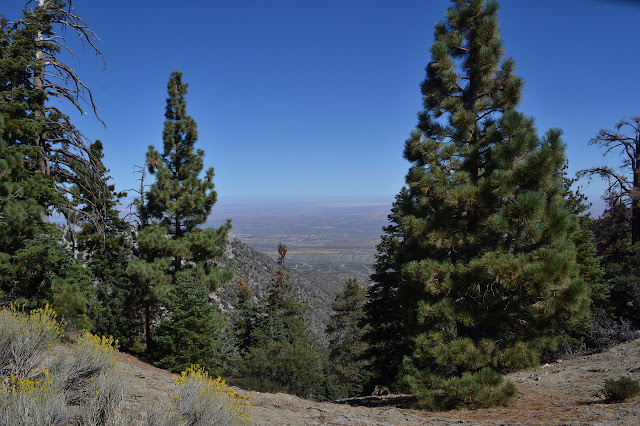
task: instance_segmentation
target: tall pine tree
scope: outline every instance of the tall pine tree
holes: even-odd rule
[[[207,290],[215,290],[219,284],[232,278],[234,271],[218,267],[214,260],[222,255],[230,226],[230,221],[218,228],[198,228],[206,221],[217,198],[213,182],[214,172],[212,167],[206,170],[204,179],[199,178],[203,168],[204,150],[194,148],[198,135],[195,121],[187,114],[186,107],[187,84],[182,81],[182,73],[173,71],[168,82],[168,96],[166,106],[162,154],[150,145],[145,163],[149,171],[156,179],[138,201],[140,220],[138,235],[138,255],[128,266],[128,274],[137,286],[139,303],[143,309],[145,335],[147,346],[153,346],[152,326],[159,313],[159,309],[172,291],[174,280],[181,279],[187,281],[194,280]]]
[[[401,230],[399,226],[400,218],[399,204],[395,203],[388,217],[389,224],[383,228],[384,233],[377,247],[376,261],[374,265],[374,272],[371,276],[373,283],[367,290],[367,300],[364,308],[365,312],[364,318],[367,328],[363,337],[367,345],[367,358],[369,362],[369,370],[371,374],[371,382],[368,386],[372,391],[376,385],[391,386],[398,381],[403,357],[408,353],[411,342],[411,336],[404,332],[403,323],[403,316],[398,298],[400,265],[397,264],[397,257],[402,237]],[[395,197],[398,202],[404,197],[406,192],[406,187]]]
[[[95,307],[95,296],[89,271],[79,262],[74,260],[72,252],[60,243],[61,238],[59,229],[41,220],[47,202],[54,197],[54,184],[40,173],[34,172],[29,166],[28,161],[43,155],[38,147],[28,146],[8,146],[2,137],[4,118],[0,112],[0,303],[16,302],[33,309],[48,302],[63,318],[79,328],[92,328],[90,308]]]
[[[544,353],[553,352],[575,329],[584,327],[589,304],[588,289],[579,273],[573,236],[579,227],[575,216],[568,210],[561,172],[565,161],[559,130],[549,130],[543,138],[538,137],[533,120],[514,110],[520,100],[523,81],[514,74],[514,61],[505,58],[498,28],[498,2],[479,0],[456,0],[446,14],[446,21],[437,24],[426,78],[421,86],[424,107],[415,130],[405,144],[404,157],[413,164],[406,177],[406,189],[401,192],[394,206],[394,238],[399,244],[391,249],[390,264],[383,267],[390,275],[377,285],[395,287],[394,304],[401,313],[402,333],[411,339],[405,351],[403,382],[417,394],[425,407],[442,409],[463,405],[474,407],[506,403],[516,391],[512,384],[503,384],[499,373],[536,364]]]
[[[95,330],[98,333],[117,336],[122,347],[129,349],[141,338],[140,317],[134,302],[135,288],[126,273],[126,269],[133,255],[134,240],[132,235],[133,227],[122,218],[118,209],[120,199],[126,196],[126,192],[117,192],[114,185],[110,184],[109,171],[103,163],[103,145],[99,140],[90,145],[91,154],[90,161],[93,172],[100,175],[92,186],[76,185],[70,188],[78,199],[85,199],[92,205],[101,206],[100,215],[102,217],[100,229],[83,214],[69,215],[69,220],[78,231],[70,234],[73,244],[84,257],[85,263],[92,273],[98,302],[94,320]],[[82,210],[89,210],[88,205],[78,206]]]

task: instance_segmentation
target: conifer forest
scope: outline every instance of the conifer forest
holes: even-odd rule
[[[506,52],[500,31],[499,3],[492,0],[454,0],[436,25],[420,90],[422,102],[416,125],[396,153],[409,163],[404,185],[398,191],[379,239],[370,284],[349,278],[335,295],[322,341],[312,330],[309,315],[313,308],[294,285],[287,264],[287,245],[281,244],[264,292],[256,295],[235,270],[222,262],[234,218],[214,227],[206,223],[218,198],[214,184],[215,157],[206,156],[189,105],[189,76],[177,70],[167,76],[164,127],[143,158],[137,159],[138,187],[128,193],[117,187],[103,161],[110,142],[90,139],[75,118],[78,112],[98,116],[99,101],[65,54],[73,37],[83,43],[85,60],[104,61],[97,35],[69,3],[61,0],[28,1],[21,16],[0,16],[0,310],[4,319],[38,311],[64,325],[67,342],[80,334],[118,338],[118,349],[167,370],[205,381],[217,376],[242,389],[263,392],[283,392],[314,400],[330,401],[367,396],[384,387],[386,392],[413,395],[425,411],[509,406],[519,390],[502,376],[571,354],[601,351],[639,336],[640,316],[640,117],[635,110],[613,122],[600,122],[601,131],[583,142],[601,148],[603,165],[569,175],[561,129],[537,129],[536,118],[519,110],[527,76],[516,73],[517,52]],[[606,207],[600,218],[589,215],[589,205],[576,180],[583,178],[606,181]],[[9,398],[20,386],[10,365],[18,365],[17,358],[0,359],[0,398]],[[222,309],[213,302],[222,284],[236,282],[232,309]],[[44,367],[22,368],[25,378],[44,377]],[[611,158],[623,159],[619,169],[603,164]],[[0,330],[0,346],[10,345],[10,336]],[[96,414],[96,423],[75,419],[83,424],[111,424]],[[67,396],[66,406],[77,404]]]

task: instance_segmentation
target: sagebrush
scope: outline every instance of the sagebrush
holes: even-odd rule
[[[133,412],[126,402],[131,386],[130,373],[117,362],[117,340],[112,337],[98,336],[85,330],[74,341],[69,355],[54,354],[53,346],[60,341],[65,327],[57,321],[55,312],[47,306],[24,315],[14,308],[0,311],[0,425],[97,425],[197,425],[212,424],[225,425],[250,423],[251,404],[248,397],[241,397],[220,378],[214,379],[201,367],[193,365],[176,378],[176,392],[171,401],[159,401],[142,412]]]

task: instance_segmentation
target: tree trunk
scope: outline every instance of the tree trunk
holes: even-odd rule
[[[44,175],[50,175],[50,164],[46,149],[46,132],[43,130],[36,138],[34,145],[42,149],[42,156],[38,163],[37,172],[41,173]],[[41,69],[35,72],[34,73],[33,80],[34,88],[39,91],[44,91],[44,52],[39,48],[36,53],[36,58],[42,65]],[[34,115],[37,121],[44,121],[44,105],[42,105],[43,109],[42,111],[37,109],[34,111]],[[49,219],[46,209],[41,214],[41,219],[43,223],[49,223]],[[42,32],[38,31],[36,40],[41,43],[43,39]],[[44,7],[46,0],[38,0],[38,7]]]
[[[175,219],[175,239],[178,240],[182,237],[182,232],[180,224],[180,216],[177,215]],[[174,261],[174,271],[177,272],[181,270],[182,268],[182,260],[180,256],[176,255]]]
[[[150,307],[148,303],[145,303],[144,312],[144,319],[143,317],[144,325],[144,333],[143,340],[146,345],[147,352],[152,346],[152,338],[150,322],[151,324],[151,318]]]

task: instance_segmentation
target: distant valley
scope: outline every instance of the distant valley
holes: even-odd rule
[[[325,272],[343,279],[355,277],[364,284],[368,283],[372,265],[375,261],[376,247],[391,207],[391,201],[373,200],[325,199],[300,199],[283,201],[265,198],[236,198],[218,201],[207,224],[213,226],[223,223],[226,218],[231,218],[233,227],[231,235],[255,249],[276,259],[278,242],[284,243],[288,247],[287,266],[295,270],[312,270]]]

